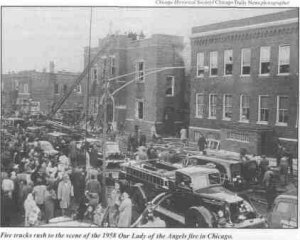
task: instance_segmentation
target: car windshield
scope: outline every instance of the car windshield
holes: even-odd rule
[[[221,183],[220,174],[216,173],[213,173],[208,175],[209,181],[210,184],[212,185],[216,184],[220,184]]]
[[[235,163],[237,164],[231,164],[230,167],[232,173],[232,177],[236,177],[241,174],[241,164],[239,163]]]

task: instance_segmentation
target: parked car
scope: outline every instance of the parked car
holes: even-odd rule
[[[298,220],[297,189],[293,189],[276,197],[273,208],[270,214],[268,220],[270,229],[271,228],[297,228],[298,226]]]

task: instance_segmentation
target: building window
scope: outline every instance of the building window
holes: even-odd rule
[[[288,74],[290,70],[290,46],[284,45],[286,46],[279,46],[279,68],[278,70],[279,74]]]
[[[296,112],[297,110],[296,118],[296,122],[295,127],[298,128],[299,114],[299,106],[297,102]]]
[[[204,77],[204,53],[202,52],[198,53],[197,54],[197,77]]]
[[[114,75],[116,72],[116,61],[115,56],[111,56],[113,57],[110,57],[110,63],[111,71],[111,75]]]
[[[175,82],[174,76],[167,76],[166,81],[166,96],[174,96],[174,92]]]
[[[269,120],[269,112],[270,114],[269,105],[269,97],[267,96],[259,96],[259,104],[258,121],[261,123],[267,123]]]
[[[286,126],[288,121],[288,97],[286,96],[277,96],[277,113],[276,122],[277,124]]]
[[[231,50],[225,50],[224,53],[224,75],[232,75],[233,67],[233,51]]]
[[[106,72],[107,62],[107,58],[106,57],[102,57],[103,62],[102,63],[102,68],[101,77],[104,78],[105,78]]]
[[[223,119],[226,120],[231,120],[232,116],[232,95],[224,95],[223,102]]]
[[[200,93],[196,94],[196,117],[199,118],[203,118],[204,116],[204,111],[205,107],[204,100],[204,95],[202,94],[198,94]]]
[[[250,75],[251,63],[251,49],[247,48],[248,49],[242,49],[242,54],[241,65],[241,69],[242,75]]]
[[[56,82],[54,85],[54,94],[59,94],[59,86]]]
[[[40,111],[40,102],[36,101],[31,101],[30,105],[31,111],[38,111],[36,112]]]
[[[137,77],[139,82],[140,81],[144,81],[144,70],[145,72],[144,62],[142,61],[140,61],[136,63]]]
[[[93,111],[94,109],[93,113],[96,114],[98,112],[98,108],[97,99],[95,96],[93,103]]]
[[[141,119],[145,118],[144,117],[144,101],[142,100],[136,100],[136,118]]]
[[[15,90],[19,90],[19,84],[18,80],[15,80]]]
[[[82,90],[81,91],[81,86],[79,83],[74,89],[74,93],[81,94]]]
[[[250,116],[250,97],[246,95],[241,95],[240,98],[240,121],[245,122],[249,122]]]
[[[217,95],[214,94],[210,94],[209,97],[209,118],[214,119],[216,118],[217,102]]]
[[[28,93],[28,84],[26,82],[24,85],[24,93]]]
[[[243,132],[242,132],[231,131],[227,132],[227,139],[230,140],[241,142],[249,143],[250,142],[250,138],[249,135]]]
[[[218,75],[218,52],[216,51],[212,52],[210,52],[210,76],[214,76]]]
[[[92,71],[92,79],[95,81],[99,80],[98,79],[98,70],[95,68],[93,68]]]
[[[65,83],[63,86],[63,93],[66,94],[67,90],[67,85]]]
[[[261,47],[260,50],[260,74],[263,75],[268,75],[270,72],[270,52],[271,48],[269,47]]]

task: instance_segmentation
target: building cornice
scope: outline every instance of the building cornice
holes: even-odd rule
[[[205,36],[197,38],[192,38],[192,44],[197,45],[206,45],[218,43],[240,41],[255,39],[271,37],[273,37],[277,35],[285,35],[289,34],[298,33],[298,26],[284,25],[286,26],[279,26],[281,27],[275,26],[266,28],[258,29],[252,31],[236,32],[228,32],[227,34],[223,34],[210,36]]]
[[[193,33],[191,36],[191,38],[195,38],[200,37],[214,35],[225,33],[242,31],[249,30],[253,30],[253,29],[270,27],[284,25],[294,23],[298,23],[300,19],[296,18],[291,18],[287,19],[278,21],[267,22],[256,24],[243,26],[237,27],[232,27],[220,29],[209,31],[201,32],[197,33]]]

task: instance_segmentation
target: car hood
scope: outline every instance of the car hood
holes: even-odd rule
[[[243,201],[243,199],[236,194],[225,188],[222,186],[218,185],[216,186],[212,186],[207,188],[201,189],[195,191],[196,193],[201,195],[201,196],[213,199],[218,199],[216,200],[224,201],[229,203],[233,203]]]

